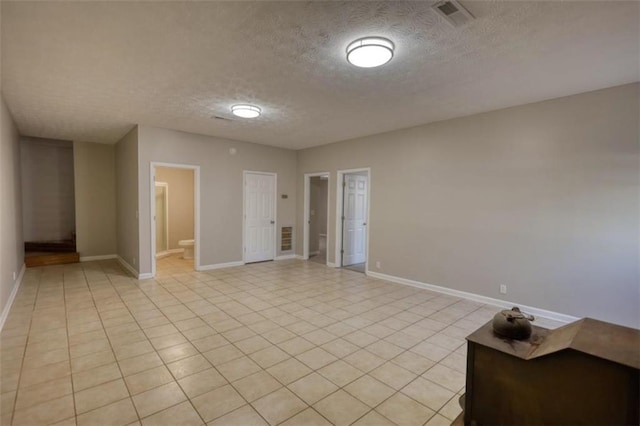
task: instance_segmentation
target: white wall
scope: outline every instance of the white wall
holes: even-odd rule
[[[140,230],[138,218],[138,183],[139,179],[138,154],[138,127],[136,126],[116,144],[115,151],[116,175],[116,223],[117,245],[117,255],[135,270],[139,271],[138,259],[140,246],[139,241],[139,234]]]
[[[75,209],[73,142],[38,138],[21,137],[20,141],[22,184],[23,230],[25,241],[47,241],[70,240],[75,230]]]
[[[112,255],[117,253],[116,232],[116,188],[115,165],[115,145],[109,145],[85,142],[74,142],[73,147],[75,183],[75,200],[77,241],[76,248],[81,257]]]
[[[302,191],[304,173],[331,170],[330,187],[336,188],[336,170],[371,167],[369,267],[372,271],[577,316],[588,316],[640,328],[639,225],[639,149],[640,85],[636,83],[357,139],[298,151],[298,191]],[[331,191],[329,234],[335,235],[336,207],[335,191]],[[301,240],[303,203],[298,201],[298,244]],[[330,238],[329,260],[333,262],[335,238]],[[499,295],[499,284],[508,285],[508,295]],[[375,261],[381,261],[381,269],[375,269]]]
[[[6,106],[4,99],[0,94],[0,249],[0,313],[6,314],[7,303],[11,293],[18,282],[17,278],[24,264],[24,242],[22,234],[21,179],[19,134],[9,111]]]
[[[151,273],[151,225],[149,212],[150,202],[150,162],[165,162],[200,166],[201,179],[200,196],[201,237],[199,241],[202,266],[242,261],[243,257],[242,226],[243,222],[243,170],[271,172],[277,173],[277,186],[278,196],[276,225],[278,230],[283,226],[295,226],[296,192],[295,184],[296,156],[295,151],[183,132],[144,126],[139,126],[140,160],[140,273]],[[278,231],[278,254],[280,254],[280,232]],[[238,150],[234,156],[230,152],[230,147]],[[288,194],[288,199],[282,199],[280,194]]]
[[[179,249],[178,241],[183,240],[194,239],[194,171],[191,169],[156,167],[156,182],[164,182],[168,184],[169,224],[169,233],[168,237],[169,249]]]

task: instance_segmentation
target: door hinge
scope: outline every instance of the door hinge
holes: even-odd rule
[[[346,187],[346,182],[343,182],[342,184],[343,188]]]
[[[339,252],[342,254],[344,254],[344,249],[343,249]]]
[[[343,216],[341,218],[343,222],[345,220],[345,216]]]

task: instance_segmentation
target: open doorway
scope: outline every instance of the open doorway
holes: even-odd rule
[[[152,238],[152,276],[159,276],[192,271],[196,269],[198,264],[197,217],[197,180],[198,171],[197,166],[189,166],[177,164],[152,163],[152,182],[153,188],[151,200]]]
[[[305,174],[304,189],[304,214],[303,259],[327,265],[327,252],[328,224],[329,210],[328,206],[329,194],[329,172]]]
[[[76,233],[74,149],[73,142],[60,140],[23,137],[20,141],[22,208],[22,221],[26,267],[32,267],[79,262],[80,256],[76,247]]]
[[[336,265],[344,267],[359,272],[366,272],[368,259],[368,243],[369,237],[368,228],[370,185],[370,169],[343,170],[338,172],[338,185],[336,235],[338,243],[336,247]]]

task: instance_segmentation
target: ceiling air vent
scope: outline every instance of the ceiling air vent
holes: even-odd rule
[[[454,27],[460,27],[465,25],[475,18],[458,2],[454,0],[445,0],[437,3],[432,6],[435,12],[443,18]]]

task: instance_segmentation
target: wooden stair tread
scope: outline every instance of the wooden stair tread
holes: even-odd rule
[[[25,241],[24,245],[26,252],[41,252],[72,253],[76,251],[76,245],[75,240],[61,240],[59,241]]]
[[[26,267],[33,267],[51,265],[67,264],[72,263],[77,263],[80,261],[80,257],[79,253],[75,252],[76,253],[61,253],[41,254],[33,256],[25,256],[25,263]]]

